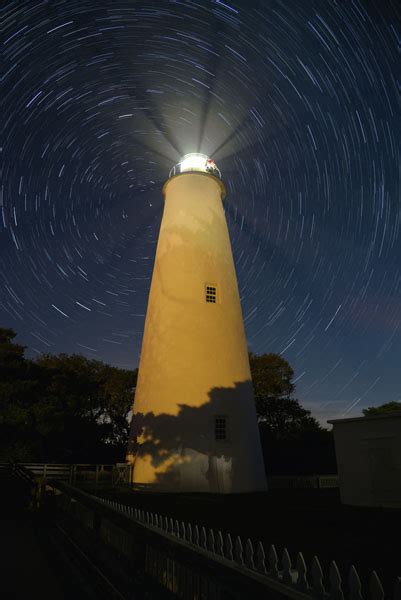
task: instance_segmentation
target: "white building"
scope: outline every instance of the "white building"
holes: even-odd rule
[[[242,313],[235,269],[223,205],[225,188],[216,165],[205,155],[194,154],[185,156],[172,170],[163,190],[165,200],[147,309],[127,459],[133,466],[133,481],[171,492],[187,491],[225,493],[266,490],[266,480],[259,435]]]
[[[330,420],[327,423],[333,424],[333,428],[341,498],[342,503],[350,505],[376,507],[401,507],[401,412],[390,416],[378,416]]]

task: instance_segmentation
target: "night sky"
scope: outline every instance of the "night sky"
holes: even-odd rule
[[[225,207],[236,267],[249,347],[254,353],[280,352],[294,367],[298,399],[320,420],[361,415],[361,408],[401,399],[401,236],[400,157],[401,5],[395,0],[284,0],[236,1],[200,0],[2,0],[3,83],[1,96],[0,295],[0,326],[14,328],[31,358],[44,353],[80,353],[130,370],[138,365],[148,293],[163,205],[161,189],[170,169],[184,153],[200,151],[213,157],[222,172],[228,192]]]

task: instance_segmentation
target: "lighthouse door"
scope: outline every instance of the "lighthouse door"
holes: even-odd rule
[[[212,487],[211,491],[218,493],[230,493],[232,488],[232,459],[221,456],[213,456],[211,459],[210,469],[212,477],[211,476]]]

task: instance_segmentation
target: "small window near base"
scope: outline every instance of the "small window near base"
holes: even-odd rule
[[[228,435],[227,434],[227,417],[220,415],[216,416],[215,417],[214,424],[215,440],[218,441],[222,441],[227,440]]]
[[[211,303],[216,303],[217,301],[217,290],[216,286],[208,285],[206,285],[205,294],[206,292],[206,302]]]

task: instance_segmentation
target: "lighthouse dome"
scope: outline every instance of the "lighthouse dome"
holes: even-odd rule
[[[180,161],[171,170],[169,175],[170,177],[186,172],[202,172],[211,174],[221,179],[221,172],[217,167],[213,159],[209,158],[207,155],[199,153],[191,153],[183,156]]]

